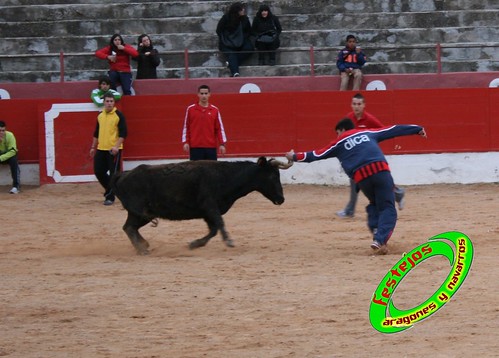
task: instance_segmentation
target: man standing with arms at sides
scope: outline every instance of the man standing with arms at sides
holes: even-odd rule
[[[358,93],[353,96],[351,106],[353,111],[349,113],[346,116],[351,119],[354,124],[356,129],[372,129],[384,127],[384,125],[376,117],[365,110],[365,97],[360,93]],[[354,215],[358,194],[358,188],[354,181],[350,178],[350,197],[349,201],[343,210],[337,212],[336,215],[341,218],[353,217]],[[402,210],[404,206],[404,200],[405,190],[396,186],[394,188],[395,200],[398,204],[399,210]]]
[[[188,152],[190,160],[217,160],[217,146],[221,154],[225,154],[226,151],[225,144],[227,140],[222,120],[219,109],[215,106],[209,103],[210,93],[210,88],[206,85],[201,85],[198,89],[198,103],[188,106],[186,111],[182,134],[182,141],[184,151]]]
[[[102,187],[105,189],[104,197],[105,197],[104,205],[113,205],[115,196],[110,187],[110,180],[113,174],[120,171],[121,167],[121,159],[124,139],[127,137],[127,128],[124,115],[116,109],[114,95],[107,92],[104,96],[104,110],[97,116],[97,122],[90,151],[90,156],[94,158],[94,173]]]

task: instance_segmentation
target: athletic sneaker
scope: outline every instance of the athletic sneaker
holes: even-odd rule
[[[403,210],[405,203],[404,197],[405,195],[405,190],[399,187],[396,187],[395,190],[395,201],[397,202],[399,210]]]
[[[374,239],[370,246],[376,253],[377,254],[384,255],[388,252],[387,247],[387,246],[375,240]]]
[[[21,191],[16,187],[11,187],[13,188],[9,191],[10,193],[11,194],[17,194]]]
[[[403,210],[405,203],[404,197],[402,195],[402,199],[401,197],[400,201],[398,201],[398,206],[399,210]]]
[[[233,77],[239,77],[240,75],[240,74],[236,72],[236,73],[233,74]]]
[[[336,215],[341,218],[353,218],[354,216],[354,214],[348,214],[345,210],[341,210],[341,211],[336,212]]]
[[[103,204],[103,205],[108,206],[113,205],[114,203],[114,201],[107,199],[106,199]]]

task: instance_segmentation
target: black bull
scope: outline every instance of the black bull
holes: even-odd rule
[[[176,220],[204,219],[210,231],[206,236],[190,242],[189,247],[192,249],[203,246],[220,231],[225,244],[230,247],[235,246],[226,231],[222,216],[230,209],[236,200],[254,191],[258,191],[276,205],[282,204],[284,199],[279,170],[289,168],[292,163],[283,163],[274,159],[260,157],[256,163],[247,161],[230,162],[220,161],[191,161],[173,164],[155,165],[141,165],[130,171],[117,174],[112,179],[112,189],[129,214],[123,228],[137,252],[142,255],[148,254],[149,243],[142,237],[138,230],[150,222],[157,224],[157,218]]]

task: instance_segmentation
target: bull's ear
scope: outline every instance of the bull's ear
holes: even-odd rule
[[[266,157],[262,157],[264,156],[260,157],[259,158],[257,162],[258,165],[260,166],[264,166],[267,162],[267,161]]]

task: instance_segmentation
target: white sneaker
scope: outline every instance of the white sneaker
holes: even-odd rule
[[[11,191],[10,189],[10,194],[18,194],[20,192],[18,188],[16,187],[12,187]]]

